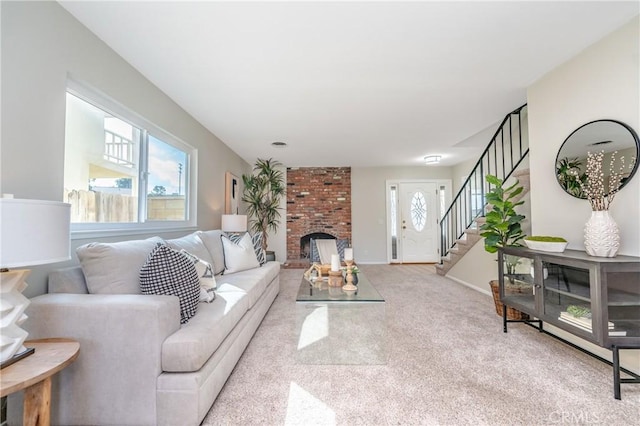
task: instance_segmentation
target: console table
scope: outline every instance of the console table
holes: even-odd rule
[[[620,383],[640,383],[640,375],[619,367],[619,349],[640,349],[640,257],[622,255],[612,258],[591,257],[582,251],[566,250],[562,253],[546,252],[517,247],[500,248],[498,253],[500,297],[503,303],[503,330],[507,333],[507,322],[526,322],[542,331],[544,321],[597,345],[612,350],[614,373],[614,397],[620,400]],[[537,318],[532,320],[509,320],[506,316],[506,305]],[[620,379],[620,370],[633,377],[629,379]]]
[[[79,356],[79,343],[75,340],[59,338],[48,339],[34,340],[25,342],[25,346],[35,348],[35,353],[3,369],[0,375],[0,396],[4,399],[7,395],[25,389],[24,402],[23,426],[46,426],[50,424],[51,377],[69,365]]]

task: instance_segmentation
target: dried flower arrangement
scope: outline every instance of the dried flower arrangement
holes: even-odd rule
[[[587,152],[586,177],[586,181],[579,180],[579,184],[590,203],[593,211],[604,211],[608,210],[615,196],[621,187],[623,178],[628,169],[632,169],[635,163],[635,158],[632,158],[629,166],[625,166],[625,160],[624,156],[619,157],[621,164],[618,170],[615,170],[615,166],[617,151],[614,151],[611,156],[610,167],[611,173],[608,178],[608,185],[605,187],[605,176],[603,171],[604,151],[596,153]]]

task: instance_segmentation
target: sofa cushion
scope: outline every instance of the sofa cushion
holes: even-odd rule
[[[223,272],[225,267],[224,258],[224,253],[222,245],[221,237],[224,233],[220,230],[210,230],[208,231],[200,231],[197,233],[210,254],[213,262],[214,272],[217,275]]]
[[[81,267],[77,266],[76,266],[55,270],[49,273],[48,280],[48,293],[62,293],[87,294],[88,292],[85,278]]]
[[[199,370],[216,350],[240,320],[249,308],[249,299],[244,291],[228,291],[223,293],[219,293],[214,301],[209,304],[201,304],[196,316],[165,340],[162,345],[162,369],[166,372],[190,372]]]
[[[278,275],[280,268],[279,262],[271,261],[259,268],[250,269],[232,274],[225,274],[218,279],[218,284],[217,293],[220,294],[231,291],[244,291],[249,297],[249,308],[252,308],[262,295],[268,286]]]
[[[224,253],[225,267],[225,274],[256,268],[260,266],[255,253],[250,235],[245,232],[237,242],[234,242],[225,235],[221,236]]]
[[[158,236],[145,240],[136,240],[113,243],[90,243],[77,248],[76,252],[84,274],[88,291],[93,294],[140,294],[139,275],[140,269],[145,263],[149,254],[155,247],[157,243],[163,241]]]
[[[189,258],[177,251],[164,244],[160,243],[149,255],[147,261],[140,270],[140,286],[142,294],[165,295],[178,296],[180,303],[181,324],[187,323],[197,312],[200,292],[200,282],[195,266]]]
[[[198,232],[195,232],[180,238],[167,240],[166,243],[172,248],[178,251],[184,250],[192,254],[208,263],[213,264],[213,259],[209,251],[200,237]]]

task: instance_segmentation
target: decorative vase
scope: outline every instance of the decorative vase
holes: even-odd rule
[[[585,225],[584,232],[584,243],[586,251],[590,256],[605,257],[615,257],[618,251],[620,243],[619,228],[607,210],[601,211],[592,211],[592,215]]]

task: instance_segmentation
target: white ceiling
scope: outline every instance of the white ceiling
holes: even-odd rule
[[[250,164],[257,158],[275,157],[289,166],[397,166],[420,165],[424,155],[442,154],[444,167],[475,157],[489,141],[486,136],[508,112],[526,103],[526,88],[548,72],[640,13],[640,2],[452,2],[155,2],[62,1],[61,5]],[[272,141],[285,141],[287,149],[272,148]],[[472,138],[483,131],[484,138]]]

